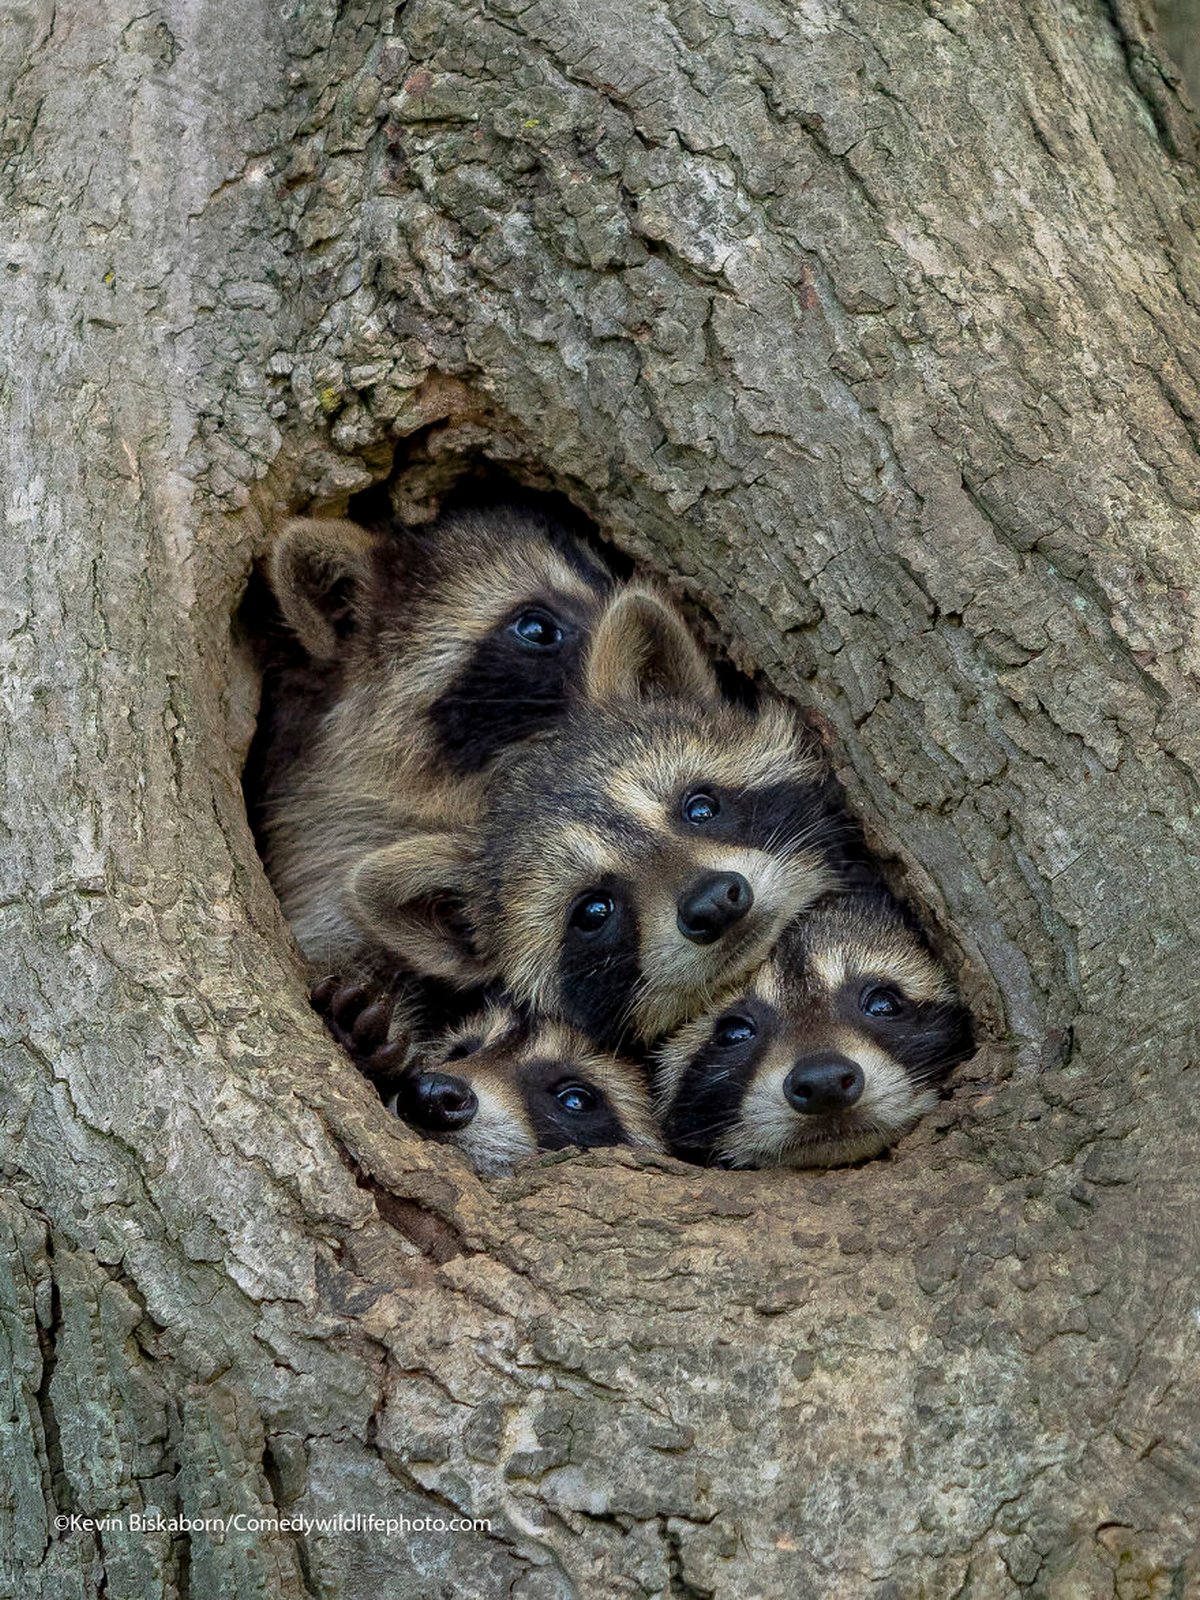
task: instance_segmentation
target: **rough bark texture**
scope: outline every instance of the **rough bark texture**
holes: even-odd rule
[[[1170,1597],[1200,1593],[1193,1512],[1200,1492],[1200,1331],[1195,1004],[1200,330],[1194,128],[1132,5],[1042,0],[531,0],[302,0],[293,11],[252,0],[15,0],[0,32],[4,771],[0,1319],[8,1394],[0,1409],[0,1592],[25,1596],[935,1596]],[[992,1038],[954,1099],[890,1161],[828,1175],[718,1174],[606,1155],[550,1161],[488,1186],[392,1125],[307,1012],[300,972],[248,835],[237,778],[246,707],[229,626],[249,565],[281,507],[334,507],[385,476],[395,448],[413,451],[397,503],[418,502],[456,460],[476,453],[570,492],[629,554],[671,575],[744,664],[813,708],[856,804],[938,922]],[[360,1513],[490,1517],[490,1534],[55,1533],[56,1513]]]

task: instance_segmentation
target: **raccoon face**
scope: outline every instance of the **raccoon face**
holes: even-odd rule
[[[577,703],[557,727],[503,756],[491,773],[477,823],[426,834],[409,829],[400,843],[364,856],[348,882],[356,920],[418,969],[471,983],[500,979],[521,1003],[579,1026],[605,1048],[618,1049],[625,1038],[650,1043],[763,959],[785,924],[837,881],[831,860],[844,823],[824,799],[824,768],[793,713],[778,701],[752,712],[724,703],[705,659],[672,606],[652,592],[633,588],[615,597],[597,623]],[[457,932],[429,907],[456,907]]]
[[[673,608],[645,591],[619,596],[597,626],[580,704],[558,729],[499,768],[484,808],[472,909],[481,949],[515,995],[539,1010],[563,1016],[611,1049],[627,1038],[651,1041],[762,960],[786,923],[834,884],[830,855],[840,826],[821,794],[822,767],[793,713],[779,702],[752,713],[721,701],[707,666]]]
[[[573,1029],[542,1019],[529,1020],[500,1004],[446,1034],[402,1080],[390,1107],[426,1136],[459,1147],[480,1174],[496,1174],[538,1151],[623,1145],[662,1150],[641,1068],[598,1051]]]
[[[822,1167],[857,1161],[882,1152],[937,1102],[936,1086],[974,1051],[971,1020],[905,910],[887,894],[833,900],[788,927],[775,950],[742,991],[682,1028],[660,1051],[655,1094],[667,1142],[674,1152],[694,1161],[737,1167],[762,1166]]]
[[[430,726],[439,756],[452,771],[465,774],[483,771],[502,750],[557,722],[580,675],[584,646],[606,598],[610,580],[580,554],[577,564],[547,539],[538,541],[525,537],[504,548],[491,543],[478,550],[463,551],[411,642],[409,660],[422,650]]]
[[[553,990],[559,1010],[594,1036],[613,1043],[626,1031],[641,1041],[653,1040],[763,958],[787,921],[833,884],[828,852],[834,825],[821,800],[814,765],[798,744],[792,719],[772,707],[754,720],[725,707],[679,718],[663,707],[637,725],[590,726],[587,746],[609,772],[605,779],[595,767],[591,806],[580,823],[547,816],[540,858],[524,862],[525,893],[510,905],[513,972]],[[630,770],[611,776],[611,766],[624,758]]]
[[[344,664],[348,697],[376,738],[396,744],[396,717],[408,720],[407,734],[454,773],[479,773],[504,747],[555,721],[579,673],[583,645],[612,583],[606,572],[559,526],[531,511],[502,506],[446,514],[428,530],[408,530],[401,536],[372,535],[350,523],[299,520],[287,525],[271,556],[271,579],[287,621],[313,658]],[[412,724],[418,716],[428,720],[423,739]]]

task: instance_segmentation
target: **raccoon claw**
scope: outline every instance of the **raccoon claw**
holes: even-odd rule
[[[345,1031],[353,1033],[360,1015],[369,1004],[371,991],[364,982],[351,982],[336,990],[330,1000],[329,1011],[334,1022]]]
[[[353,1022],[352,1031],[356,1053],[368,1058],[386,1042],[393,1009],[384,1001],[375,1001],[364,1008]]]
[[[360,1071],[376,1085],[382,1097],[386,1097],[397,1081],[404,1075],[411,1051],[411,1043],[406,1039],[397,1039],[383,1044],[360,1063]]]
[[[328,1030],[340,1046],[361,1066],[385,1042],[393,1008],[387,1001],[373,998],[371,987],[361,982],[347,982],[336,977],[327,977],[314,986],[310,993],[310,1003],[322,1016]]]
[[[329,975],[317,982],[309,991],[310,1004],[314,1010],[323,1015],[328,1012],[333,997],[342,983],[336,975]]]

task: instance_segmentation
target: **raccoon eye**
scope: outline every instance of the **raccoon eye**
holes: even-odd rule
[[[749,1018],[739,1016],[727,1018],[718,1023],[713,1031],[712,1042],[720,1048],[728,1048],[745,1043],[757,1036],[756,1024]]]
[[[544,651],[555,649],[563,642],[563,628],[549,612],[534,607],[522,612],[510,625],[508,630],[527,648]]]
[[[711,821],[719,814],[721,808],[718,799],[705,792],[697,791],[685,796],[682,806],[682,816],[690,823],[699,826]]]
[[[859,1005],[862,1012],[868,1016],[882,1018],[892,1018],[901,1014],[907,1005],[904,999],[896,990],[883,986],[870,986],[860,994]]]
[[[443,1060],[447,1062],[463,1059],[474,1053],[479,1047],[479,1041],[473,1040],[464,1040],[457,1043],[444,1055]]]
[[[564,1110],[574,1114],[582,1114],[594,1110],[598,1098],[595,1091],[582,1084],[574,1082],[560,1084],[554,1091],[555,1097]]]
[[[589,893],[581,897],[572,910],[570,917],[570,926],[585,934],[593,934],[599,931],[616,911],[616,906],[612,898],[606,895],[595,893]]]

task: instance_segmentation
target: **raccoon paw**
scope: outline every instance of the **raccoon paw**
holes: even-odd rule
[[[381,1098],[386,1102],[394,1098],[400,1080],[408,1075],[413,1053],[413,1041],[409,1038],[402,1037],[390,1040],[374,1051],[368,1059],[359,1062],[360,1071],[374,1084]]]
[[[331,976],[320,981],[310,992],[310,1003],[322,1017],[329,1032],[362,1070],[380,1048],[387,1044],[393,1019],[394,1003],[368,983]]]

